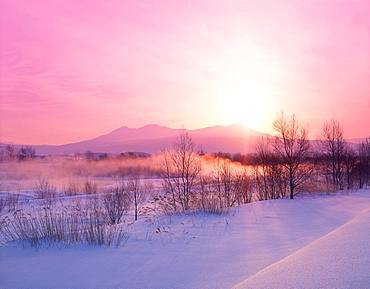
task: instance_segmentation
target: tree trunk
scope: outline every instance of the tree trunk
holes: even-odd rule
[[[294,197],[294,193],[293,178],[293,173],[291,169],[290,170],[290,199],[293,199]]]

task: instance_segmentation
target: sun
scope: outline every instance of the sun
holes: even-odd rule
[[[264,83],[252,75],[248,76],[245,72],[238,74],[234,74],[229,79],[225,79],[221,92],[220,99],[225,122],[230,123],[241,123],[252,129],[259,130],[263,130],[270,118],[270,117],[274,110],[274,101]]]
[[[227,122],[232,123],[241,123],[252,129],[258,129],[262,126],[266,112],[266,109],[268,105],[265,98],[261,96],[259,89],[255,83],[242,82],[244,83],[235,83],[231,86],[228,86],[222,98],[223,102],[223,108],[225,116]]]
[[[228,63],[223,68],[223,76],[219,86],[220,88],[218,97],[223,117],[225,123],[240,123],[252,129],[259,130],[266,130],[266,128],[271,126],[271,118],[276,112],[270,76],[271,76],[271,67],[262,63],[252,59],[248,60],[241,58],[237,59],[229,59]]]

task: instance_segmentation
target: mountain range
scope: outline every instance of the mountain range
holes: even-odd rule
[[[228,126],[215,126],[198,129],[175,129],[154,124],[150,124],[139,128],[131,128],[123,126],[108,133],[95,138],[73,143],[58,145],[35,145],[36,153],[46,155],[82,153],[87,151],[112,153],[131,152],[136,152],[155,153],[171,145],[182,132],[186,131],[192,138],[197,149],[209,152],[214,152],[247,153],[253,151],[256,143],[260,137],[264,136],[265,134],[248,128],[240,124],[235,124]]]

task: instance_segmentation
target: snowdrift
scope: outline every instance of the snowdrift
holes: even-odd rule
[[[358,288],[370,288],[370,209],[363,212],[345,224],[328,234],[313,242],[289,256],[267,267],[234,287],[233,289],[261,289],[318,288]]]

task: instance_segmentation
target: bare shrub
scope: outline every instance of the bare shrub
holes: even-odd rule
[[[123,215],[127,213],[131,206],[131,202],[130,197],[126,189],[125,185],[122,183],[113,188],[107,193],[103,197],[103,206],[104,212],[111,224],[120,224]]]
[[[0,197],[0,213],[5,209],[7,204],[6,201],[5,197]]]
[[[214,184],[211,178],[207,177],[201,177],[199,187],[200,189],[195,202],[195,208],[200,211],[207,213],[214,214],[222,214],[226,212],[226,208],[223,203],[220,199],[220,195],[218,191],[214,189]]]
[[[252,178],[248,176],[248,174],[244,171],[234,176],[234,186],[236,202],[239,205],[250,203],[253,201],[253,189]]]
[[[79,184],[74,182],[69,182],[68,184],[63,186],[62,189],[63,194],[66,196],[74,196],[80,193],[82,190]]]
[[[90,180],[86,180],[84,184],[84,193],[87,194],[96,194],[98,192],[98,188],[97,184]]]
[[[251,202],[253,195],[250,178],[247,177],[247,173],[239,167],[238,170],[234,167],[229,159],[218,157],[213,161],[214,166],[212,172],[206,176],[201,176],[201,165],[199,155],[195,153],[193,144],[191,138],[187,134],[181,135],[173,149],[165,152],[162,164],[163,171],[162,180],[162,186],[164,190],[164,194],[155,197],[153,203],[157,210],[165,214],[170,214],[178,212],[197,211],[203,211],[209,213],[223,213],[230,207]]]
[[[14,211],[17,209],[19,201],[19,194],[12,193],[8,193],[6,199],[5,197],[5,202],[9,212]]]
[[[212,181],[214,190],[218,193],[218,197],[221,207],[232,207],[236,202],[236,192],[234,186],[234,172],[231,167],[231,162],[227,159],[223,159],[217,158],[216,163],[213,170],[211,179]]]
[[[173,198],[170,194],[166,193],[164,194],[157,194],[155,195],[150,203],[150,205],[146,206],[143,208],[143,212],[147,215],[153,215],[155,216],[163,214],[166,215],[171,215],[175,213],[176,213],[176,207],[174,206],[174,202]]]
[[[249,203],[252,201],[253,193],[250,179],[247,175],[245,171],[234,171],[226,159],[226,163],[218,163],[210,176],[203,176],[199,178],[198,191],[194,199],[193,197],[192,208],[196,210],[214,214],[221,214],[227,212],[228,208],[238,205]]]
[[[43,179],[39,179],[35,192],[36,198],[43,199],[54,199],[56,196],[56,187],[50,184],[47,180]]]
[[[40,212],[35,215],[27,214],[20,210],[16,211],[10,216],[3,219],[0,223],[0,243],[4,243],[17,240],[32,247],[39,247],[44,244],[50,244],[61,243],[65,244],[82,243],[94,245],[120,246],[127,240],[128,236],[127,231],[121,226],[116,225],[112,226],[106,223],[102,212],[98,210],[87,208],[82,209],[77,206],[70,208],[64,208],[60,211],[55,210],[55,208],[45,208]]]
[[[115,224],[110,224],[106,222],[106,218],[103,211],[94,209],[89,211],[86,218],[84,226],[83,234],[83,238],[88,244],[93,245],[103,245],[114,246],[118,247],[126,241],[128,237],[127,232],[123,230],[122,226]]]
[[[19,194],[13,193],[7,193],[0,197],[0,213],[6,209],[7,209],[8,212],[14,211],[17,209],[19,201]]]

